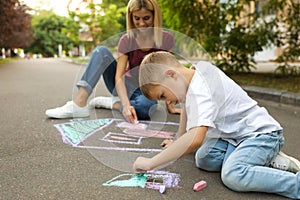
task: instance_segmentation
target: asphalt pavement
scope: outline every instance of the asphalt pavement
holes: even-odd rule
[[[98,199],[102,200],[117,199],[131,200],[164,199],[176,199],[180,200],[193,199],[273,199],[286,199],[277,195],[262,193],[238,193],[230,190],[223,185],[220,178],[220,173],[211,173],[199,170],[195,166],[192,153],[182,158],[171,165],[165,167],[164,170],[179,174],[181,179],[179,184],[182,188],[168,188],[165,194],[160,194],[157,190],[133,187],[112,187],[102,186],[103,183],[121,174],[130,173],[117,167],[124,163],[131,165],[130,160],[126,161],[119,156],[107,156],[99,158],[101,154],[110,155],[108,151],[95,150],[96,154],[84,148],[76,148],[64,143],[54,124],[69,122],[67,119],[61,120],[48,119],[45,114],[46,109],[63,105],[66,101],[71,100],[76,91],[75,83],[79,80],[85,68],[83,65],[77,65],[52,58],[44,59],[19,60],[9,63],[0,65],[0,102],[1,106],[0,131],[0,199],[6,200],[23,199]],[[300,107],[271,101],[257,99],[260,105],[266,107],[273,117],[280,122],[284,129],[285,141],[284,152],[300,159],[299,137],[300,131]],[[98,109],[92,111],[92,116],[86,119],[121,117],[110,110]],[[92,96],[107,95],[108,94],[101,80]],[[194,184],[203,179],[208,183],[206,188],[198,192],[192,190]],[[166,115],[166,122],[179,122],[179,115]],[[158,148],[160,141],[156,140],[150,144]]]

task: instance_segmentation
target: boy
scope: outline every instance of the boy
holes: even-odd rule
[[[138,157],[132,168],[136,172],[145,172],[175,160],[197,149],[195,157],[196,166],[207,171],[221,171],[222,182],[231,189],[237,191],[252,191],[274,193],[293,198],[300,198],[300,172],[293,173],[268,167],[277,156],[288,159],[298,170],[300,165],[296,159],[278,154],[283,145],[284,140],[280,124],[267,113],[266,109],[258,106],[256,101],[250,98],[239,86],[216,67],[207,62],[199,62],[193,69],[186,68],[179,63],[173,55],[167,52],[155,52],[145,57],[140,67],[140,83],[141,89],[145,96],[152,100],[164,100],[168,103],[183,103],[178,133],[180,137],[172,143],[162,143],[168,147],[152,158]],[[297,171],[289,167],[289,171]]]

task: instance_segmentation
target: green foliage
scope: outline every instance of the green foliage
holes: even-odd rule
[[[15,57],[13,58],[0,59],[0,66],[3,64],[9,63],[18,59],[20,59]]]
[[[69,46],[78,46],[80,43],[80,38],[78,32],[79,34],[80,27],[77,22],[73,20],[74,19],[70,17],[68,18],[64,18],[64,25],[62,29],[62,31],[71,41],[72,43],[73,44]]]
[[[102,0],[102,3],[107,6],[108,5],[115,4],[117,6],[118,10],[119,13],[120,11],[121,16],[116,19],[115,19],[118,23],[122,25],[121,31],[126,30],[126,10],[128,2],[128,0],[117,0],[119,1],[113,0]]]
[[[124,30],[123,24],[120,24],[119,19],[121,19],[125,12],[126,12],[124,7],[120,8],[115,4],[100,3],[100,4],[89,3],[87,9],[90,11],[83,13],[76,13],[74,12],[70,14],[74,20],[78,23],[80,27],[79,31],[81,35],[83,34],[87,35],[87,39],[85,43],[86,45],[90,45],[90,48],[93,48],[109,37],[119,32]],[[88,40],[92,41],[89,44]]]
[[[217,52],[218,46],[221,42],[219,37],[220,33],[220,27],[221,25],[218,20],[220,11],[219,3],[208,0],[204,0],[201,4],[199,0],[192,0],[188,1],[184,0],[158,0],[160,6],[163,13],[163,18],[165,23],[169,28],[180,32],[190,37],[199,42],[203,46],[205,50],[212,54]],[[206,37],[209,35],[211,37]]]
[[[232,72],[238,72],[249,71],[254,67],[255,63],[253,59],[254,54],[273,44],[279,47],[283,47],[284,51],[277,61],[285,63],[278,69],[284,73],[296,73],[297,69],[296,67],[289,68],[287,62],[293,60],[299,59],[300,53],[300,10],[299,1],[283,0],[256,1],[252,0],[227,0],[226,3],[222,3],[218,0],[158,0],[163,12],[164,23],[172,29],[187,35],[200,43],[203,48],[211,55],[217,65],[224,70]],[[261,8],[252,13],[246,10],[254,3]],[[190,48],[187,44],[185,48]]]
[[[58,53],[58,45],[61,44],[64,50],[69,50],[72,48],[74,41],[69,37],[72,32],[67,32],[68,26],[71,22],[67,18],[59,16],[51,12],[45,12],[40,15],[33,17],[32,23],[34,30],[34,35],[35,39],[33,43],[27,50],[33,53],[40,53],[44,56],[49,57],[53,56]]]
[[[125,2],[120,1],[116,3],[112,3],[108,0],[104,0],[102,3],[98,4],[91,3],[87,4],[87,10],[85,13],[69,12],[69,17],[62,17],[48,11],[40,11],[37,16],[34,16],[32,20],[34,36],[35,38],[34,43],[26,50],[35,53],[41,53],[46,57],[54,55],[58,53],[58,45],[62,44],[64,50],[68,52],[70,50],[74,47],[84,44],[88,50],[93,48],[109,37],[125,30],[126,26],[125,19],[126,7],[122,7]]]
[[[275,38],[275,42],[277,46],[282,48],[283,50],[282,54],[275,61],[282,63],[276,70],[284,74],[300,74],[300,68],[289,63],[300,59],[300,1],[293,1],[283,0],[278,3],[277,7],[278,6],[283,6],[283,10],[279,15],[277,23],[277,27]]]

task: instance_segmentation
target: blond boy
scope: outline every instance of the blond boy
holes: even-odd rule
[[[257,102],[250,98],[245,91],[215,66],[207,62],[199,62],[194,68],[187,68],[181,65],[173,55],[167,52],[156,52],[146,56],[141,64],[139,77],[141,90],[145,96],[151,100],[164,100],[172,104],[182,103],[182,109],[178,139],[172,143],[166,141],[162,144],[168,146],[162,152],[151,158],[138,157],[132,168],[136,172],[145,172],[166,164],[196,150],[195,161],[197,167],[209,171],[221,171],[222,182],[229,188],[236,191],[250,191],[274,193],[292,198],[300,198],[300,184],[299,161],[280,153],[284,140],[282,128],[278,122],[268,114],[266,109],[258,106]],[[279,166],[275,161],[279,155],[288,165],[287,171],[271,168],[270,165]]]

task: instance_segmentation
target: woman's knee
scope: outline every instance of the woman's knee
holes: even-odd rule
[[[143,120],[147,120],[151,119],[151,117],[155,111],[157,106],[157,104],[151,104],[153,105],[147,108],[138,107],[136,110],[136,111],[138,118],[139,119]]]
[[[94,50],[94,52],[101,53],[110,53],[109,49],[105,46],[97,46]]]
[[[94,49],[92,57],[97,57],[99,59],[103,59],[104,62],[109,64],[115,60],[111,52],[107,47],[103,46],[98,46]]]
[[[144,98],[140,97],[139,97],[135,99],[133,105],[135,108],[137,115],[139,119],[147,120],[151,118],[151,115],[155,112],[157,105],[157,101],[155,101],[145,100]]]

